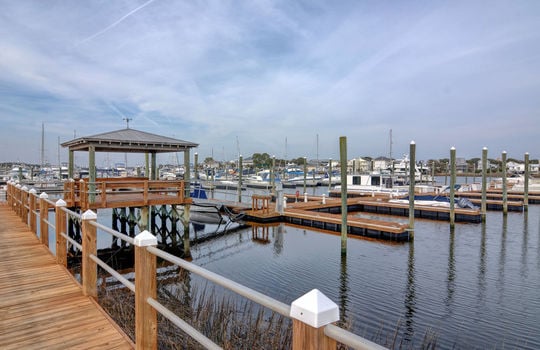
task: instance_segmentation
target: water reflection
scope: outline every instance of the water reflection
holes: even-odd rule
[[[340,273],[339,299],[340,305],[339,303],[340,319],[338,326],[345,327],[349,321],[349,317],[348,313],[349,309],[348,305],[349,303],[348,296],[350,291],[349,282],[349,277],[347,271],[347,254],[341,254]]]
[[[275,231],[274,239],[274,243],[273,247],[274,251],[274,256],[278,256],[281,255],[283,249],[284,241],[284,233],[286,233],[285,225],[282,223],[280,223]]]
[[[497,289],[499,292],[499,299],[501,303],[504,296],[505,267],[506,257],[506,243],[507,233],[508,215],[502,215],[502,227],[501,242],[499,262],[499,274],[497,282]]]
[[[452,306],[454,298],[456,273],[455,272],[455,258],[454,254],[455,236],[455,228],[450,226],[449,243],[448,263],[447,274],[447,295],[445,299],[446,310],[448,315],[453,315],[453,308]]]
[[[482,303],[485,299],[486,285],[487,256],[486,245],[486,230],[487,226],[485,221],[481,223],[481,231],[480,252],[479,256],[480,258],[479,262],[478,275],[478,291],[477,300]]]
[[[405,324],[404,341],[412,341],[414,334],[414,319],[416,302],[416,298],[415,269],[414,244],[412,240],[409,244],[408,260],[407,281],[406,291],[405,298]]]
[[[528,244],[528,211],[524,211],[523,214],[523,236],[521,254],[521,267],[520,274],[522,278],[526,279],[528,274],[527,260]]]

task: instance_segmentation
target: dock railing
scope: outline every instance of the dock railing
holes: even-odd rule
[[[35,190],[10,182],[7,191],[7,203],[40,239],[43,244],[49,247],[49,228],[54,231],[56,246],[55,254],[58,264],[67,266],[67,245],[73,245],[82,251],[81,288],[84,295],[97,299],[97,269],[98,265],[135,294],[135,339],[136,349],[157,349],[157,313],[161,314],[203,346],[209,349],[221,349],[221,347],[157,301],[157,256],[165,260],[229,290],[279,314],[292,319],[293,325],[292,349],[336,349],[338,342],[354,349],[385,349],[383,347],[332,324],[339,320],[338,306],[316,289],[297,299],[290,305],[286,304],[157,248],[157,238],[146,230],[133,238],[109,228],[97,222],[97,216],[91,209],[80,214],[66,208],[67,202],[60,198],[55,202],[51,201],[45,192],[38,197]],[[97,257],[97,228],[134,246],[135,262],[135,283],[130,281]],[[82,245],[67,235],[67,217],[82,222]],[[53,207],[55,212],[55,224],[48,221],[48,213]],[[38,222],[40,229],[37,233]]]
[[[150,180],[143,178],[103,178],[98,179],[94,182],[89,182],[88,179],[74,180],[69,180],[64,183],[64,199],[69,206],[78,206],[85,209],[89,208],[93,205],[103,208],[107,208],[110,201],[120,197],[136,196],[138,202],[142,205],[151,205],[153,196],[160,195],[159,202],[164,204],[179,203],[183,203],[186,201],[185,194],[185,182],[181,180],[174,181]],[[168,201],[163,199],[167,197]]]

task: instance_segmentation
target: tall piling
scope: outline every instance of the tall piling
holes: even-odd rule
[[[507,152],[503,150],[502,155],[502,162],[501,166],[502,172],[502,183],[503,209],[503,214],[507,215],[508,211],[508,204],[507,183]]]
[[[481,213],[482,221],[484,222],[486,221],[487,209],[487,161],[488,151],[487,147],[484,147],[482,151],[482,186],[481,209]]]
[[[196,151],[194,154],[194,177],[195,181],[198,181],[199,179],[198,162],[198,154]]]
[[[340,153],[341,175],[341,212],[342,216],[341,225],[341,254],[345,256],[347,249],[347,216],[348,212],[347,201],[347,139],[343,135],[340,139]]]
[[[524,183],[524,204],[523,202],[524,207],[524,211],[528,211],[528,202],[529,182],[529,154],[527,151],[525,154],[524,163],[525,161],[524,167],[525,165],[524,174],[524,178],[525,176]]]
[[[306,193],[307,191],[307,157],[304,157],[303,172],[303,193]]]
[[[328,184],[328,189],[331,189],[332,183],[332,158],[329,158],[328,176],[329,176],[328,180],[329,180]]]
[[[272,158],[272,164],[270,172],[271,191],[271,193],[275,193],[276,189],[275,182],[275,155],[273,155]]]
[[[410,156],[409,179],[409,239],[414,239],[414,217],[415,211],[414,207],[415,189],[415,173],[416,163],[415,158],[416,146],[414,141],[411,141],[410,146]]]
[[[453,146],[450,151],[450,208],[450,227],[454,229],[455,223],[455,194],[456,172],[456,150]]]
[[[242,190],[242,184],[243,166],[243,158],[241,154],[239,157],[239,162],[238,166],[239,170],[238,177],[238,202],[241,203],[242,199],[241,200]]]

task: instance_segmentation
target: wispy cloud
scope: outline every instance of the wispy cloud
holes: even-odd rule
[[[147,6],[151,3],[155,1],[156,0],[150,0],[130,11],[106,27],[99,31],[80,41],[76,46],[80,45],[92,40],[97,37],[103,34],[117,26],[127,18],[134,14],[140,10]]]
[[[386,152],[388,129],[393,128],[397,155],[405,152],[411,139],[417,141],[419,157],[444,157],[451,145],[474,157],[484,145],[520,153],[540,148],[535,138],[519,137],[540,132],[536,123],[540,106],[537,97],[540,86],[540,30],[540,6],[533,1],[495,2],[487,6],[480,2],[365,2],[345,1],[331,4],[316,1],[178,2],[152,1],[138,2],[65,2],[50,7],[39,1],[2,3],[0,28],[0,76],[0,118],[6,127],[0,133],[24,159],[39,156],[24,150],[20,127],[34,128],[39,136],[41,121],[51,126],[48,131],[67,140],[76,128],[79,134],[93,134],[122,127],[125,116],[134,118],[130,126],[200,143],[199,155],[210,154],[212,149],[226,149],[226,154],[233,155],[238,135],[243,153],[265,152],[283,155],[285,136],[289,143],[288,155],[315,157],[315,135],[319,133],[320,157],[337,157],[338,136],[348,135],[350,155],[380,155]],[[13,151],[0,152],[0,161],[10,157]],[[501,140],[499,128],[513,131]],[[21,124],[9,124],[15,115]]]

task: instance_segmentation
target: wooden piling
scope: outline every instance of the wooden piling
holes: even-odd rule
[[[238,202],[241,203],[242,199],[241,197],[242,193],[242,186],[243,168],[243,158],[241,154],[239,157],[239,163],[238,168],[239,166],[238,177]]]
[[[524,200],[523,204],[524,208],[524,211],[528,211],[528,201],[529,181],[529,153],[527,152],[525,153],[525,157],[524,161],[525,161],[524,167],[525,165],[524,174],[525,179],[524,186]]]
[[[455,224],[455,194],[456,172],[456,150],[453,146],[450,151],[450,166],[451,170],[450,183],[450,227],[453,228]]]
[[[347,249],[347,216],[348,212],[347,199],[347,138],[343,136],[340,139],[340,153],[341,175],[341,240],[341,254],[345,256]]]
[[[328,170],[329,182],[328,189],[331,189],[332,183],[332,158],[329,158],[329,172]]]
[[[410,157],[409,178],[409,234],[410,234],[409,238],[412,239],[414,236],[414,213],[415,183],[415,170],[416,164],[415,158],[416,146],[414,141],[411,141],[410,146],[410,154],[409,159]]]
[[[196,151],[194,154],[194,172],[195,180],[198,181],[199,179],[198,162],[198,154]]]
[[[507,215],[508,211],[508,204],[507,183],[507,152],[503,150],[502,155],[502,180],[503,210],[503,214]]]
[[[481,207],[481,211],[482,221],[484,222],[486,221],[487,209],[487,161],[488,151],[487,147],[484,147],[482,151],[482,188]]]
[[[303,172],[303,193],[306,193],[307,189],[306,190],[307,182],[307,157],[304,157]]]

